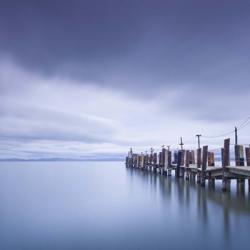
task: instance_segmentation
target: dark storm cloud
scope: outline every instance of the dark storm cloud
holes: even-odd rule
[[[120,88],[126,88],[126,86],[135,86],[149,88],[153,84],[158,86],[205,85],[234,87],[235,83],[245,86],[249,83],[249,51],[250,36],[249,31],[250,19],[249,14],[250,6],[249,1],[157,1],[116,1],[112,0],[100,1],[15,1],[1,1],[0,16],[0,50],[11,55],[23,65],[41,72],[53,74],[57,72],[71,77],[88,80],[97,80],[101,84],[105,84]]]

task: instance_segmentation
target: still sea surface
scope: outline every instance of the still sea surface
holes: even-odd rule
[[[247,184],[244,192],[238,192],[234,181],[230,193],[221,193],[221,182],[217,181],[215,186],[202,188],[193,181],[162,176],[125,167],[123,162],[0,162],[0,250],[21,249],[117,249],[214,249],[250,249],[250,197]]]

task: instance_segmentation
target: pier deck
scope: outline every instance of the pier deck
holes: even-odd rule
[[[224,142],[224,146],[221,151],[222,166],[215,165],[214,158],[214,154],[208,151],[208,146],[203,146],[203,149],[199,148],[197,152],[196,162],[195,157],[194,150],[180,150],[174,154],[175,158],[172,162],[172,152],[163,148],[161,152],[158,154],[151,151],[151,154],[133,154],[132,150],[126,158],[126,167],[138,168],[142,170],[146,170],[170,176],[174,170],[176,178],[186,177],[186,179],[193,178],[197,178],[197,183],[201,183],[201,186],[205,186],[206,180],[213,181],[216,179],[222,179],[222,190],[225,192],[231,179],[236,179],[239,183],[243,183],[247,178],[250,190],[250,148],[246,148],[246,157],[244,160],[243,146],[239,145],[235,146],[235,165],[230,165],[230,139],[226,139]]]

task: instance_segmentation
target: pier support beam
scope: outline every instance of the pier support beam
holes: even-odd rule
[[[190,178],[192,181],[196,181],[195,180],[196,175],[193,173],[190,174]]]
[[[197,172],[197,183],[199,184],[201,181],[201,172]]]
[[[240,193],[245,193],[245,179],[237,179],[237,191],[240,195]]]
[[[168,169],[167,172],[167,176],[171,176],[171,171],[172,173],[171,169]]]
[[[223,192],[230,191],[230,183],[231,183],[230,179],[226,178],[223,178],[222,181],[222,190]]]
[[[209,188],[215,188],[215,178],[209,178],[208,184]]]
[[[184,168],[181,168],[180,171],[180,176],[178,176],[184,178],[185,172]]]

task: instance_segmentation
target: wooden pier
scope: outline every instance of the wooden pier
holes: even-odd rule
[[[221,180],[222,186],[222,191],[226,191],[230,186],[230,180],[235,179],[237,180],[237,184],[244,185],[246,180],[248,180],[248,186],[250,191],[250,147],[245,147],[245,158],[244,155],[244,149],[243,145],[234,145],[234,164],[231,164],[230,157],[230,138],[224,140],[224,145],[221,149],[221,166],[216,166],[214,161],[215,157],[213,152],[209,151],[208,146],[204,146],[196,150],[185,150],[183,149],[173,152],[163,147],[161,151],[157,153],[155,153],[152,148],[150,153],[145,153],[137,154],[130,150],[126,159],[126,167],[133,168],[137,168],[146,171],[152,171],[164,175],[171,176],[174,171],[176,178],[186,178],[187,180],[191,178],[195,179],[201,186],[205,187],[206,181],[210,183],[216,180]]]

